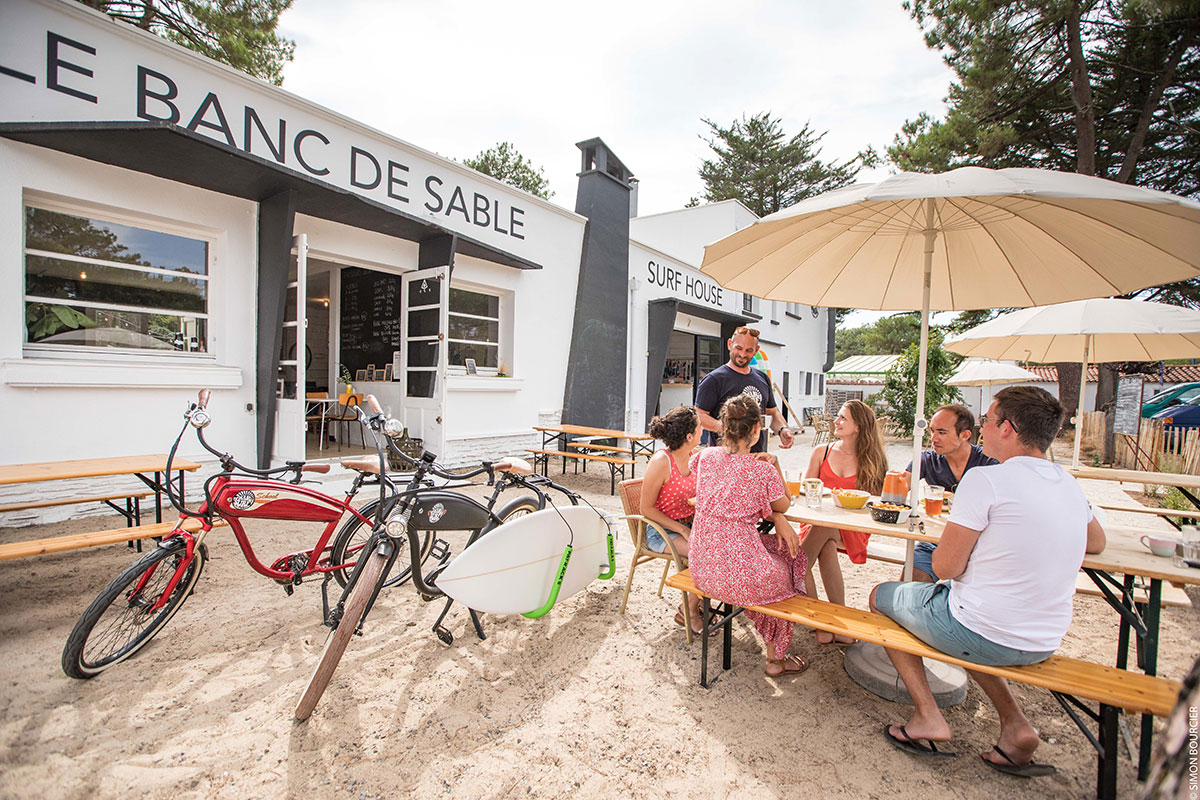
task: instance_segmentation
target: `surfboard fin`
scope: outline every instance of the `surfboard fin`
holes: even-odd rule
[[[574,548],[569,543],[565,547],[555,579],[551,587],[549,596],[545,604],[539,608],[529,612],[522,613],[523,617],[534,619],[540,618],[549,612],[555,604]]]

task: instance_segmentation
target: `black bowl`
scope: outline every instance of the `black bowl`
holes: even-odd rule
[[[906,521],[912,508],[905,504],[891,504],[894,505],[903,505],[905,511],[882,508],[872,502],[868,502],[867,507],[872,517],[876,522],[892,524],[899,522],[902,514],[904,515]]]

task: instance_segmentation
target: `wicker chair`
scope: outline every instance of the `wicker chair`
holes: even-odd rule
[[[686,557],[677,554],[670,536],[666,537],[669,551],[662,553],[655,552],[647,547],[645,541],[647,519],[641,515],[642,478],[621,481],[618,485],[618,492],[625,512],[623,518],[628,524],[634,547],[621,606],[620,613],[624,614],[636,567],[654,559],[660,559],[665,561],[662,575],[659,582],[658,595],[662,596],[663,587],[671,565],[674,562],[677,572],[687,568]],[[693,636],[691,619],[686,593],[681,593],[683,598],[683,609],[687,642],[691,643]]]

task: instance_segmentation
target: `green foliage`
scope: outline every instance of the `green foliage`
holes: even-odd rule
[[[920,314],[907,312],[881,318],[871,325],[835,331],[835,361],[858,355],[890,355],[904,352],[909,346],[918,343],[920,338]]]
[[[1198,0],[986,0],[906,0],[904,5],[923,30],[928,47],[939,50],[958,78],[949,88],[947,114],[941,121],[924,114],[906,122],[886,154],[895,165],[906,171],[939,172],[962,166],[1033,167],[1095,175],[1192,197],[1200,196],[1200,13]],[[1200,280],[1148,289],[1136,297],[1200,308]]]
[[[919,345],[912,343],[886,375],[884,388],[879,394],[882,402],[887,404],[891,410],[889,415],[904,435],[912,436],[915,418],[919,365]],[[961,395],[957,387],[945,385],[956,369],[957,358],[942,348],[940,342],[934,343],[932,334],[927,363],[925,405],[926,417],[929,410],[944,404],[961,400]]]
[[[877,157],[870,149],[845,164],[821,161],[819,143],[825,134],[815,132],[807,122],[796,135],[787,138],[779,119],[771,117],[770,111],[733,121],[728,128],[706,119],[702,120],[710,128],[711,138],[705,139],[717,157],[703,161],[699,173],[705,187],[704,200],[710,203],[736,198],[761,218],[806,198],[849,184],[864,165],[872,165]]]
[[[549,181],[545,178],[543,169],[535,166],[521,154],[508,142],[501,142],[494,147],[483,151],[473,158],[464,159],[462,164],[543,199],[549,199],[554,193],[548,191]]]
[[[26,305],[26,323],[29,334],[29,341],[37,341],[46,337],[63,331],[96,327],[96,323],[85,315],[69,307],[42,303],[34,303]]]
[[[254,76],[278,85],[282,83],[282,68],[294,58],[295,43],[278,35],[276,31],[280,15],[292,5],[293,0],[81,0],[85,5],[153,33]]]

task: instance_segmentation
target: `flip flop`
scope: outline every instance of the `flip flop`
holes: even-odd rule
[[[855,644],[857,640],[847,637],[842,637],[848,640],[846,641],[840,641],[838,638],[839,634],[831,634],[832,636],[831,640],[827,642],[821,640],[817,638],[817,644],[822,647],[831,647],[829,646],[846,647]],[[818,637],[822,633],[831,633],[827,631],[817,631]]]
[[[674,619],[676,624],[681,627],[685,627],[686,623],[683,615],[681,611],[677,610]],[[702,635],[703,631],[701,630],[692,630],[693,635],[698,636]],[[710,632],[710,636],[715,635],[718,631]]]
[[[944,758],[956,757],[958,753],[938,750],[935,743],[931,740],[925,739],[914,739],[908,735],[905,725],[899,725],[898,727],[903,739],[896,736],[889,731],[891,724],[884,725],[883,732],[885,736],[894,747],[911,755]]]
[[[1025,764],[1019,765],[1004,751],[996,744],[992,749],[1009,763],[1001,764],[980,756],[981,760],[994,769],[1005,774],[1028,778],[1055,775],[1057,771],[1054,766],[1046,764],[1039,764],[1031,760]]]
[[[810,666],[808,661],[802,657],[797,655],[789,655],[777,662],[773,661],[771,663],[778,663],[781,667],[781,671],[777,673],[772,673],[764,670],[764,673],[769,677],[777,678],[792,675],[798,675],[806,671]],[[795,664],[797,668],[791,669],[788,668],[790,664]]]

